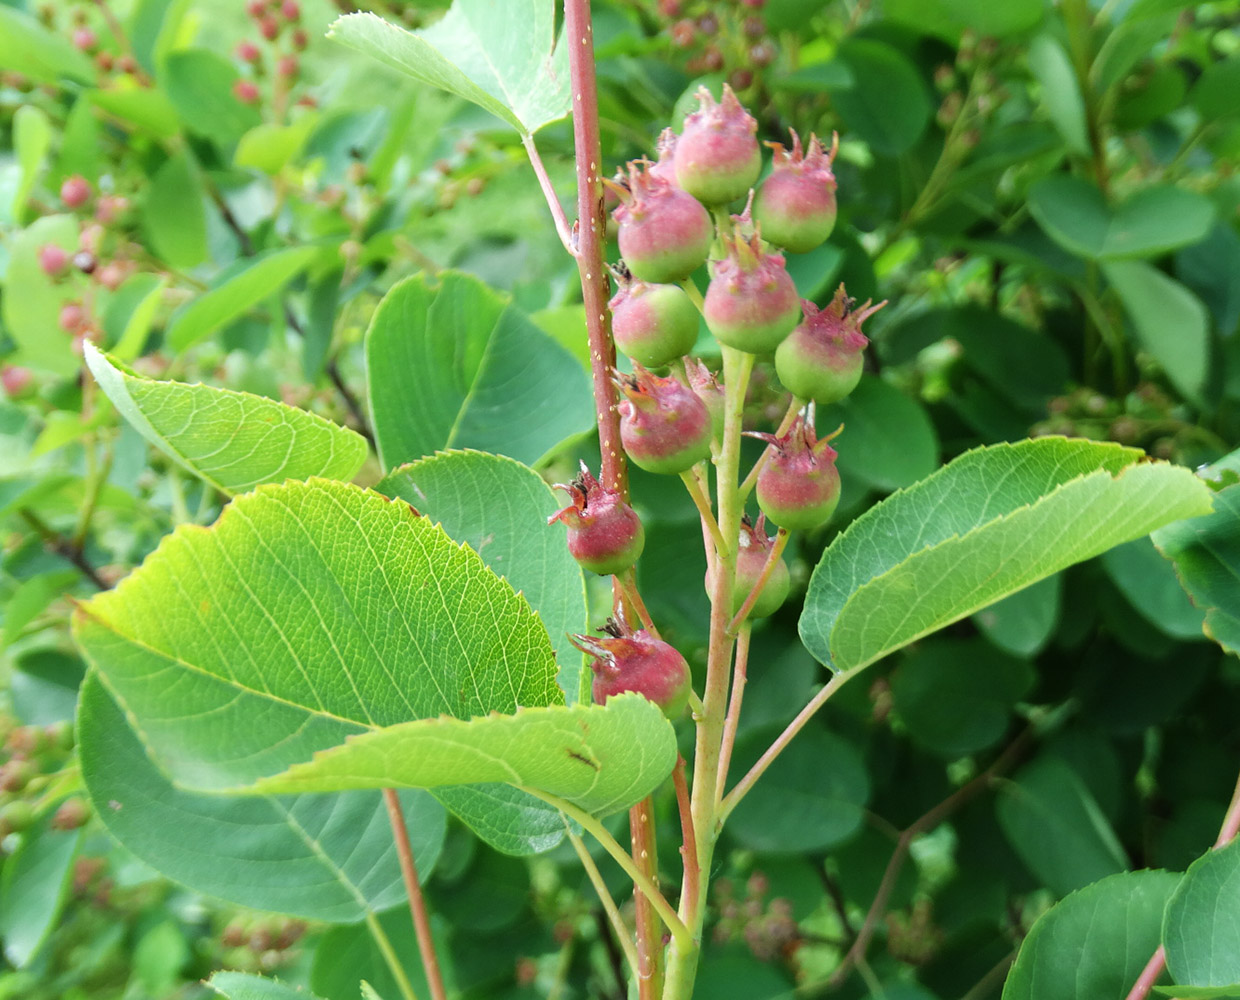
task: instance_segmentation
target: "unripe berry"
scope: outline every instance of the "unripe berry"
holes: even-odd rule
[[[114,64],[114,58],[112,54],[106,51],[101,51],[96,54],[95,59],[95,65],[101,72],[107,73],[112,71]]]
[[[308,45],[308,34],[304,29],[298,28],[291,34],[291,44],[294,50],[299,52],[305,50]]]
[[[85,321],[85,312],[81,304],[77,302],[68,302],[61,306],[58,317],[58,324],[61,330],[67,333],[76,333],[82,326]]]
[[[771,353],[802,318],[800,301],[793,281],[787,272],[784,258],[778,254],[763,252],[760,236],[745,237],[741,231],[745,220],[742,216],[733,237],[722,239],[728,251],[724,259],[712,262],[712,277],[705,296],[703,312],[708,328],[720,343],[753,354]]]
[[[0,808],[0,833],[20,832],[28,828],[34,822],[34,810],[30,803],[22,799],[9,802]]]
[[[613,318],[612,328],[617,348],[634,361],[650,368],[661,367],[687,354],[696,342],[699,324],[699,314],[692,300],[680,286],[669,284],[654,284],[626,279],[622,273],[620,289],[609,303]]]
[[[686,371],[691,389],[705,405],[711,417],[713,439],[722,440],[724,427],[725,401],[725,393],[717,378],[700,359],[690,358],[686,360]]]
[[[280,57],[277,63],[277,72],[281,77],[288,78],[292,78],[297,76],[299,69],[299,63],[296,55],[285,55]]]
[[[811,423],[799,416],[785,437],[749,432],[769,442],[773,452],[757,478],[756,495],[760,508],[773,523],[789,530],[810,530],[827,522],[839,503],[840,477],[834,463],[837,454],[829,444],[830,437],[818,441]]]
[[[53,277],[61,273],[68,263],[69,255],[63,248],[54,244],[45,244],[38,249],[38,257],[40,269],[48,276]]]
[[[116,262],[112,261],[99,268],[95,275],[96,280],[107,289],[114,291],[122,284],[126,276],[126,270],[124,266]]]
[[[73,724],[65,719],[46,726],[45,732],[51,746],[57,750],[66,753],[72,750],[75,740]]]
[[[94,51],[98,44],[98,38],[94,31],[86,27],[77,27],[72,34],[72,44],[81,51],[87,53]]]
[[[52,830],[69,831],[78,829],[86,824],[90,817],[91,811],[90,807],[86,801],[80,797],[74,796],[64,801],[58,808],[51,821]]]
[[[20,758],[14,758],[0,766],[0,792],[14,793],[21,792],[38,773],[37,769],[30,761]]]
[[[267,5],[265,0],[249,0],[246,6],[246,10],[250,17],[257,20],[263,16],[266,12]]]
[[[761,169],[761,156],[756,136],[757,122],[742,106],[729,86],[725,84],[721,101],[717,104],[705,86],[698,89],[700,109],[686,117],[682,134],[677,144],[676,161],[677,181],[682,188],[707,205],[725,204],[745,195],[757,179]]]
[[[646,471],[663,474],[679,474],[709,456],[712,434],[711,417],[702,401],[687,387],[674,378],[666,378],[654,375],[639,365],[635,365],[635,377],[617,374],[616,383],[626,398],[619,403],[621,443],[630,459]]]
[[[594,701],[602,705],[609,697],[627,692],[636,692],[659,706],[667,717],[673,719],[684,713],[691,688],[691,676],[687,662],[679,652],[669,644],[652,636],[644,629],[632,631],[625,621],[608,619],[604,638],[582,635],[571,635],[569,640],[579,649],[595,657],[592,667],[595,675],[592,687]]]
[[[235,56],[240,60],[247,63],[257,63],[261,57],[261,52],[258,46],[251,41],[245,40],[238,43],[234,51]]]
[[[571,504],[548,518],[548,524],[562,521],[568,529],[568,547],[571,555],[582,567],[600,575],[618,574],[632,566],[640,556],[644,545],[644,529],[638,516],[617,492],[603,488],[582,461],[580,475],[569,484],[556,484],[554,488],[568,492]]]
[[[0,367],[0,385],[8,397],[14,399],[19,398],[24,395],[33,382],[33,374],[29,369],[19,366],[5,365]]]
[[[657,161],[648,168],[650,175],[665,180],[673,186],[677,185],[675,174],[675,152],[679,136],[669,127],[663,130],[656,144]]]
[[[268,15],[260,19],[258,24],[260,33],[266,40],[273,41],[278,37],[281,27],[280,21],[276,17]]]
[[[257,85],[253,81],[247,80],[237,80],[233,86],[233,93],[236,98],[243,103],[252,105],[258,102],[260,95]]]
[[[735,616],[758,582],[776,540],[765,533],[765,515],[760,514],[756,526],[747,515],[742,519],[738,540],[736,575],[730,613]],[[782,606],[790,590],[790,573],[784,560],[780,558],[770,573],[761,592],[748,613],[749,620],[768,617]],[[708,570],[705,583],[709,593],[712,587],[712,573]]]
[[[300,16],[300,7],[296,0],[283,0],[280,6],[281,13],[286,20],[290,22],[295,22],[299,20]]]
[[[67,208],[76,208],[82,205],[90,198],[92,190],[88,181],[80,175],[72,175],[63,182],[60,191],[60,199]]]
[[[791,153],[778,143],[767,143],[773,150],[773,171],[758,190],[753,207],[753,216],[766,240],[791,252],[802,253],[815,249],[828,238],[836,221],[836,182],[831,167],[838,148],[838,136],[834,136],[831,150],[827,153],[816,136],[811,135],[808,153],[803,155],[799,137],[793,131]]]
[[[676,47],[684,49],[690,47],[696,39],[697,29],[693,21],[689,19],[683,19],[672,24],[669,30],[673,43]]]
[[[858,310],[854,299],[849,298],[842,283],[830,304],[822,310],[809,300],[801,300],[805,318],[777,348],[775,356],[776,372],[783,385],[797,397],[825,404],[837,402],[850,394],[859,382],[863,368],[863,352],[869,341],[860,330],[862,322],[885,305],[885,301],[873,306],[869,300]]]
[[[116,64],[118,70],[125,74],[132,75],[136,73],[138,69],[138,64],[132,55],[124,54],[119,59]]]
[[[617,224],[620,252],[630,272],[643,281],[665,283],[683,280],[707,260],[713,237],[713,226],[709,215],[703,205],[689,194],[634,162],[629,164],[627,194],[613,214]]]

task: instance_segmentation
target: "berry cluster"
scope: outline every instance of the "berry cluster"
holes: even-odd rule
[[[729,0],[725,4],[714,0],[658,0],[654,14],[667,22],[666,32],[673,46],[687,55],[686,70],[691,73],[722,73],[735,90],[746,90],[756,83],[756,76],[778,56],[778,48],[764,17],[765,0]]]
[[[241,40],[234,48],[234,55],[247,75],[235,82],[233,89],[234,96],[244,104],[257,105],[262,97],[259,82],[269,76],[274,77],[273,98],[277,118],[282,116],[290,91],[299,78],[301,69],[299,56],[308,46],[308,33],[300,26],[301,12],[298,0],[249,0],[245,8],[257,32],[258,38]],[[313,107],[313,98],[304,95],[297,103]]]
[[[51,808],[53,802],[46,799],[54,776],[70,762],[74,741],[72,723],[62,722],[45,727],[15,725],[11,718],[0,719],[0,728],[6,731],[0,766],[0,850],[7,849],[9,836],[25,831],[40,814]],[[59,803],[51,819],[52,829],[64,831],[78,829],[88,821],[91,815],[89,804],[82,797],[72,796]]]
[[[622,261],[612,270],[620,287],[610,303],[616,347],[632,361],[632,374],[616,371],[620,441],[629,460],[650,473],[679,475],[701,487],[699,464],[720,456],[725,433],[725,387],[701,360],[687,356],[698,339],[699,316],[723,349],[773,359],[776,376],[794,398],[787,417],[775,433],[748,431],[769,445],[752,477],[760,515],[755,523],[745,517],[726,565],[736,571],[731,612],[741,620],[773,615],[788,595],[791,577],[781,555],[789,530],[813,530],[827,523],[839,501],[840,483],[830,436],[819,440],[813,422],[813,403],[836,403],[856,388],[862,374],[863,321],[883,305],[857,306],[841,285],[825,308],[800,298],[783,254],[811,252],[828,238],[836,221],[835,141],[828,150],[814,135],[804,144],[794,132],[789,146],[772,142],[773,170],[755,191],[763,167],[756,122],[725,83],[719,101],[704,87],[698,93],[700,109],[686,117],[681,135],[666,129],[659,141],[657,161],[631,161],[609,186],[620,200],[613,213]],[[640,519],[623,497],[599,484],[585,467],[573,483],[560,485],[574,502],[549,519],[567,525],[570,552],[583,567],[599,574],[625,574],[625,587],[645,540]],[[604,640],[577,636],[578,646],[596,657],[594,694],[598,700],[622,690],[639,690],[668,710],[679,710],[688,692],[682,657],[669,647],[658,652],[662,671],[653,669],[648,630],[631,633],[621,621]],[[705,264],[711,277],[703,296],[690,276]],[[767,518],[781,530],[773,539],[765,533]],[[716,559],[707,575],[707,589],[721,564]],[[729,542],[716,539],[721,553]]]

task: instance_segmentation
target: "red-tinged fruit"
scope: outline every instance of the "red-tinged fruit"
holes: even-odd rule
[[[687,354],[696,342],[699,324],[699,313],[689,295],[679,286],[670,284],[656,284],[624,278],[622,272],[619,291],[609,302],[612,313],[612,331],[618,349],[634,361],[649,368],[661,367]]]
[[[745,236],[742,231],[743,217],[732,237],[725,237],[726,257],[712,263],[712,277],[705,296],[703,312],[708,328],[720,343],[751,354],[765,354],[774,351],[801,318],[801,305],[794,282],[788,273],[782,255],[764,252],[759,235]]]
[[[735,615],[757,585],[770,553],[774,547],[775,539],[766,535],[764,514],[760,514],[756,524],[746,515],[742,520],[738,541],[736,576],[732,594],[731,614]],[[748,614],[749,619],[767,618],[784,604],[790,589],[790,571],[781,557],[776,563]],[[712,573],[707,571],[706,586],[708,593],[712,590]]]
[[[836,181],[832,171],[832,164],[838,149],[838,135],[834,135],[830,152],[826,151],[818,138],[811,134],[808,151],[803,153],[799,136],[792,131],[792,147],[790,151],[779,143],[767,143],[773,150],[773,171],[759,189],[754,202],[753,215],[767,241],[792,253],[805,253],[817,248],[828,238],[834,227],[837,213]]]
[[[89,53],[94,51],[98,45],[98,38],[94,31],[87,27],[77,27],[72,34],[72,43],[74,47],[85,53]]]
[[[258,87],[253,81],[247,80],[237,80],[233,86],[233,94],[240,101],[245,104],[252,105],[258,102],[260,95]]]
[[[48,277],[53,277],[63,272],[69,260],[69,253],[61,247],[54,244],[45,244],[39,248],[37,253],[40,268]]]
[[[261,52],[258,46],[251,41],[246,40],[238,43],[234,51],[235,56],[243,62],[250,63],[257,63],[261,57]]]
[[[656,143],[656,150],[657,158],[655,163],[649,167],[649,173],[653,176],[666,180],[669,184],[676,185],[675,166],[675,154],[678,138],[677,134],[669,127],[664,129]]]
[[[668,283],[683,280],[707,260],[713,238],[713,226],[706,208],[691,195],[658,176],[652,175],[646,161],[629,163],[628,169],[627,192],[613,214],[618,229],[617,236],[621,254],[630,272],[639,279],[654,283]]]
[[[636,692],[657,705],[670,720],[682,715],[687,705],[691,688],[691,676],[687,662],[675,648],[642,629],[633,632],[624,620],[608,619],[604,637],[571,634],[570,640],[577,648],[594,657],[592,693],[595,703],[604,704],[609,697],[629,692]]]
[[[58,316],[58,324],[61,330],[67,333],[77,333],[85,322],[86,317],[85,312],[81,304],[77,302],[68,302],[61,306]]]
[[[774,524],[789,530],[810,530],[826,523],[838,505],[840,493],[840,477],[835,465],[836,452],[829,444],[830,437],[818,441],[812,425],[803,415],[798,417],[787,434],[781,437],[750,432],[751,436],[767,440],[772,452],[756,481],[756,494],[759,507]]]
[[[51,829],[61,831],[70,831],[78,829],[85,825],[91,815],[91,809],[87,802],[81,797],[75,796],[67,799],[59,806],[51,820]]]
[[[60,193],[61,202],[70,209],[79,207],[90,199],[92,192],[91,184],[83,177],[75,174],[65,179],[61,186]]]
[[[700,87],[697,94],[701,108],[686,117],[682,134],[677,143],[675,161],[676,178],[681,187],[706,205],[722,205],[744,196],[756,181],[761,169],[761,155],[756,136],[757,122],[742,106],[730,87],[724,84],[721,101],[716,102],[706,87]]]
[[[713,439],[722,440],[724,427],[725,401],[725,392],[717,377],[700,359],[690,358],[686,360],[686,372],[691,389],[705,405],[711,417]]]
[[[657,376],[636,364],[633,376],[617,373],[615,380],[624,397],[619,404],[621,442],[628,457],[643,470],[658,474],[679,474],[709,456],[712,436],[711,416],[702,400],[690,389],[674,378]]]
[[[870,299],[859,309],[840,284],[830,305],[821,310],[809,300],[801,301],[805,318],[777,348],[775,356],[776,372],[783,385],[797,397],[823,404],[835,403],[849,395],[858,384],[863,371],[863,352],[869,341],[861,331],[862,322],[885,305],[885,301],[872,306]]]
[[[602,575],[618,574],[632,566],[638,559],[644,546],[644,529],[638,516],[617,492],[603,488],[582,461],[580,474],[569,484],[556,484],[554,488],[566,491],[572,503],[547,519],[549,524],[560,521],[566,525],[568,547],[571,555],[583,568]]]
[[[28,369],[20,366],[6,365],[0,368],[0,385],[8,397],[14,399],[23,397],[33,383],[33,373]]]

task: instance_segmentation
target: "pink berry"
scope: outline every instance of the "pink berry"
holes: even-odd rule
[[[123,282],[126,276],[126,269],[118,263],[113,261],[104,265],[96,272],[95,277],[100,284],[111,291],[115,291]]]
[[[88,53],[94,51],[98,44],[98,39],[94,31],[86,27],[79,27],[72,32],[72,44],[81,51]]]
[[[633,376],[617,374],[616,383],[625,397],[619,404],[621,441],[628,458],[646,471],[663,474],[679,474],[709,456],[712,428],[710,413],[700,398],[676,379],[660,377],[635,364]]]
[[[65,206],[72,209],[79,207],[91,197],[92,189],[88,181],[80,175],[75,174],[66,179],[62,184],[60,191],[60,198]]]
[[[95,218],[98,223],[109,226],[128,210],[128,200],[122,196],[110,195],[112,196],[101,196],[96,203]]]
[[[761,169],[761,156],[756,136],[757,122],[742,106],[729,86],[724,84],[721,102],[716,103],[706,87],[698,88],[700,109],[686,117],[676,153],[676,176],[681,187],[707,206],[725,204],[745,195],[757,179]]]
[[[810,530],[827,522],[838,504],[840,492],[840,477],[834,463],[837,453],[828,443],[830,438],[818,440],[812,426],[803,415],[797,418],[789,432],[782,437],[752,432],[746,432],[769,442],[772,453],[758,477],[755,491],[760,508],[773,523],[789,530]]]
[[[872,305],[869,300],[858,310],[841,283],[830,305],[821,310],[811,301],[801,300],[805,318],[777,348],[775,356],[776,371],[782,384],[797,397],[825,404],[837,402],[850,394],[859,382],[863,367],[863,352],[869,341],[861,331],[861,323],[887,303]]]
[[[47,275],[53,277],[63,272],[68,262],[69,254],[60,246],[53,244],[45,244],[38,249],[38,259],[41,270]]]
[[[263,0],[249,0],[246,6],[247,12],[252,19],[259,19],[266,13],[267,3]]]
[[[617,348],[632,360],[650,368],[661,367],[688,353],[696,341],[699,325],[699,315],[696,307],[686,292],[679,285],[650,283],[622,278],[620,289],[609,303],[613,318],[612,329]]]
[[[668,718],[677,718],[685,711],[691,686],[691,677],[687,662],[681,654],[668,643],[653,637],[644,628],[633,632],[624,620],[608,619],[604,638],[575,634],[569,638],[577,648],[595,657],[592,667],[595,675],[592,691],[595,703],[603,704],[610,697],[627,692],[636,692],[659,706]]]
[[[33,382],[33,375],[30,370],[19,366],[5,365],[0,368],[0,384],[8,397],[15,398],[22,396]]]
[[[711,219],[703,205],[686,192],[648,171],[647,164],[629,163],[627,196],[613,214],[617,224],[620,252],[630,272],[640,280],[658,283],[675,282],[686,278],[704,262],[709,254],[713,235]]]
[[[58,317],[58,324],[61,330],[67,333],[77,333],[85,321],[85,312],[81,304],[75,301],[65,303],[60,309]]]
[[[731,614],[736,614],[757,584],[774,544],[774,538],[766,535],[764,514],[760,514],[756,526],[746,515],[742,520],[738,541],[736,575],[732,598]],[[782,557],[775,565],[760,594],[749,611],[748,619],[756,619],[768,617],[780,608],[786,599],[790,588],[790,572]],[[706,584],[708,592],[712,589],[712,575],[708,570]]]
[[[259,27],[260,33],[266,40],[271,41],[275,40],[279,34],[281,26],[279,20],[273,16],[268,15],[261,18],[259,22]]]
[[[283,0],[280,6],[281,13],[285,19],[291,22],[295,22],[299,20],[301,12],[299,4],[294,0]]]
[[[298,28],[292,33],[291,40],[291,44],[294,50],[300,52],[305,50],[308,45],[308,37],[307,33],[304,29]]]
[[[296,55],[285,55],[280,57],[277,64],[277,73],[284,78],[292,78],[297,76],[299,69],[299,63]]]
[[[245,40],[238,43],[234,51],[235,56],[243,62],[250,63],[257,63],[261,57],[261,51],[255,43]]]
[[[243,103],[248,105],[252,105],[258,102],[260,95],[257,85],[253,81],[247,80],[239,80],[234,83],[233,89],[233,93],[236,98]]]
[[[763,252],[758,234],[747,237],[742,233],[747,219],[742,215],[732,237],[722,239],[728,251],[723,259],[712,262],[712,277],[705,296],[703,312],[708,328],[720,343],[752,354],[763,354],[772,352],[801,319],[800,301],[794,283],[787,272],[784,258],[778,254]]]
[[[753,216],[766,240],[791,252],[802,253],[815,249],[828,238],[836,221],[836,182],[831,167],[838,148],[838,136],[833,137],[832,148],[827,152],[816,136],[811,135],[808,153],[803,155],[799,137],[793,131],[791,153],[778,143],[768,143],[774,152],[772,172],[757,192],[753,209]]]
[[[638,516],[617,492],[603,488],[582,461],[580,474],[570,484],[557,484],[554,488],[564,490],[570,496],[571,504],[548,518],[548,525],[561,520],[567,527],[567,541],[570,554],[584,568],[600,575],[619,574],[637,562],[644,546],[644,529]]]

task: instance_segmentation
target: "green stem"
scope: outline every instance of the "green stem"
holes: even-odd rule
[[[598,868],[582,840],[573,830],[570,824],[565,819],[565,828],[569,839],[598,896],[628,963],[632,974],[637,977],[639,966],[638,956],[630,933],[609,890]]]
[[[370,909],[366,910],[365,922],[370,933],[397,985],[404,1000],[419,1000],[389,939],[383,929],[376,915]]]
[[[692,470],[681,473],[681,477],[701,517],[702,522],[709,532],[715,548],[718,553],[725,554],[730,550],[711,509],[709,500]]]

